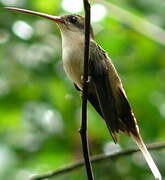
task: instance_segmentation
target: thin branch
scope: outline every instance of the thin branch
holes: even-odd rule
[[[85,28],[84,51],[84,66],[83,79],[83,83],[82,100],[82,119],[80,131],[82,145],[83,153],[85,164],[88,180],[94,180],[94,178],[92,168],[90,161],[89,154],[89,150],[87,134],[87,105],[88,87],[88,69],[89,53],[90,35],[90,5],[88,1],[89,0],[83,0],[85,12]]]
[[[30,179],[31,180],[42,180],[46,178],[50,178],[54,177],[58,175],[62,175],[78,168],[82,167],[84,164],[84,160],[82,159],[74,163],[63,168],[58,169],[45,174],[36,176]],[[91,162],[93,163],[100,162],[106,160],[112,159],[113,158],[117,158],[121,156],[125,156],[130,155],[134,153],[139,151],[139,149],[137,148],[132,148],[125,150],[109,155],[102,154],[94,156],[91,158]],[[165,143],[156,143],[152,144],[148,144],[147,147],[150,150],[157,150],[164,149],[165,147]]]
[[[156,42],[164,46],[165,46],[165,30],[157,26],[152,23],[151,23],[143,18],[140,17],[110,2],[108,2],[104,0],[95,0],[95,2],[102,4],[108,9],[108,12],[110,12],[110,17],[120,22],[121,23],[127,24],[130,27],[139,33],[140,33],[151,39]]]

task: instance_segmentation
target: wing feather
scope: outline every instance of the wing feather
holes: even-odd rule
[[[101,58],[91,54],[90,58],[89,67],[90,75],[95,89],[93,91],[97,98],[101,109],[102,115],[112,136],[115,142],[117,142],[117,134],[119,130],[119,122],[117,113],[116,109],[115,100],[113,95],[112,90],[109,79],[109,76],[106,65],[102,59],[103,57]]]
[[[152,172],[155,178],[155,179],[162,180],[161,175],[149,152],[146,147],[141,137],[135,117],[128,102],[128,101],[121,83],[119,86],[115,86],[116,81],[115,83],[114,79],[120,81],[115,69],[113,67],[107,60],[108,59],[104,51],[100,47],[93,43],[90,47],[91,48],[90,54],[89,69],[92,81],[94,85],[95,90],[93,92],[93,98],[91,102],[93,103],[96,110],[100,111],[101,108],[102,115],[113,138],[116,143],[117,139],[117,134],[120,130],[132,137],[138,146],[142,153]],[[100,105],[100,109],[98,110],[99,105]],[[112,69],[113,73],[111,71]]]

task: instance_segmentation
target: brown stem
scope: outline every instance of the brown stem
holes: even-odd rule
[[[90,5],[88,1],[89,0],[83,0],[84,4],[85,14],[85,38],[84,43],[85,41],[84,52],[84,66],[83,79],[83,83],[82,100],[82,118],[80,131],[82,145],[83,153],[85,164],[88,180],[94,180],[94,178],[92,168],[90,161],[89,154],[89,150],[87,134],[87,105],[88,87],[88,71],[89,53],[90,35]]]

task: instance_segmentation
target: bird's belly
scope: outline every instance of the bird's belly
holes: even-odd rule
[[[83,67],[83,59],[80,57],[83,57],[83,55],[81,56],[82,55],[77,53],[79,52],[71,53],[65,52],[63,55],[63,66],[66,73],[69,78],[81,89],[82,87],[82,83]]]

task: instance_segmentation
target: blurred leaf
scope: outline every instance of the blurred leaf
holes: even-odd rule
[[[13,1],[1,0],[0,3],[0,111],[0,164],[4,164],[4,160],[12,155],[9,165],[5,165],[6,170],[0,174],[0,179],[11,180],[20,180],[25,179],[35,173],[41,173],[64,166],[82,157],[80,137],[78,132],[81,118],[80,114],[81,98],[79,94],[74,88],[62,69],[61,42],[60,32],[55,24],[37,17],[9,11],[1,7],[6,6],[18,6],[24,8],[56,15],[66,14],[63,6],[63,1],[55,0],[32,0],[28,1],[18,0]],[[106,15],[100,21],[93,24],[97,42],[107,51],[120,75],[130,103],[136,116],[143,137],[145,142],[163,141],[165,137],[165,128],[164,123],[165,115],[164,111],[165,103],[165,85],[164,81],[165,73],[165,54],[164,47],[154,40],[149,39],[151,35],[160,36],[159,32],[165,28],[163,0],[154,1],[152,0],[147,1],[137,0],[132,1],[128,0],[124,1],[120,0],[111,1],[107,0],[106,3],[113,3],[118,10],[125,14],[114,13],[113,8],[107,8]],[[151,174],[140,153],[133,155],[93,165],[96,178],[102,180],[119,179],[126,180],[153,179]],[[112,140],[104,122],[94,109],[89,105],[88,115],[90,151],[92,155],[105,152],[105,148]],[[29,39],[22,39],[14,30],[14,25],[20,21],[31,26],[33,33]],[[80,169],[56,178],[60,180],[69,180],[86,179],[85,171],[84,167]],[[165,173],[164,159],[165,155],[162,151],[153,153],[161,172]],[[128,137],[120,134],[120,143],[123,148],[127,148],[133,145],[133,141]],[[146,19],[155,24],[149,23],[149,27],[159,30],[148,29],[149,35],[143,23],[147,23]],[[6,147],[8,153],[2,153],[2,147]],[[77,3],[71,3],[70,6],[75,6]],[[131,18],[131,24],[127,23]],[[18,24],[22,30],[22,24]],[[4,169],[0,166],[0,172]],[[129,17],[125,16],[127,11]]]

